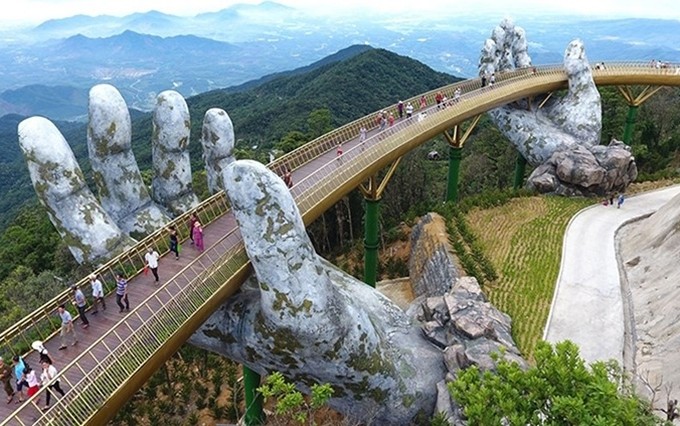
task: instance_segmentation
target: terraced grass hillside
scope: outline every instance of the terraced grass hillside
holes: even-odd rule
[[[513,338],[524,355],[530,359],[537,342],[541,339],[549,311],[559,270],[564,232],[571,217],[583,208],[593,204],[596,200],[558,197],[526,197],[516,198],[501,206],[489,209],[471,211],[467,216],[467,220],[484,251],[496,270],[498,278],[485,284],[484,291],[494,305],[511,316],[513,320]]]

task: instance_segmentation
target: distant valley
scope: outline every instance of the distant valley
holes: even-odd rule
[[[152,12],[121,17],[101,16],[80,16],[48,21],[36,27],[0,34],[0,114],[44,115],[57,120],[83,120],[87,112],[87,91],[95,84],[105,82],[116,85],[132,108],[150,110],[159,91],[174,89],[186,97],[216,89],[231,87],[271,74],[305,66],[352,45],[379,47],[416,59],[439,71],[463,77],[475,76],[479,49],[498,21],[490,17],[431,17],[426,21],[405,17],[398,20],[388,16],[352,18],[321,18],[272,2],[265,2],[258,5],[238,5],[213,13],[206,13],[187,18]],[[680,61],[680,23],[676,21],[637,19],[602,21],[564,18],[558,23],[544,17],[515,21],[525,28],[530,42],[529,51],[535,64],[561,62],[564,48],[571,39],[579,37],[585,41],[588,57],[595,61],[642,60]]]

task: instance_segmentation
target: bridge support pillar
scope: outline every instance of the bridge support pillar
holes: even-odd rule
[[[630,104],[626,120],[623,138],[623,142],[627,145],[629,145],[632,138],[638,107],[638,105],[634,105]]]
[[[256,390],[260,385],[261,376],[258,373],[243,365],[244,388],[246,409],[244,418],[246,426],[257,426],[265,424],[265,418],[263,408],[263,396]]]
[[[379,207],[380,199],[373,199],[365,198],[365,230],[364,247],[365,251],[364,274],[364,282],[374,288],[377,280],[378,258],[379,236]]]
[[[638,107],[647,100],[659,90],[661,89],[661,86],[657,87],[645,86],[639,94],[635,95],[629,86],[617,86],[617,88],[627,102],[629,106],[623,137],[623,141],[626,145],[630,145],[632,139],[634,126]]]
[[[392,164],[379,184],[376,176],[370,177],[368,183],[359,185],[359,189],[364,196],[365,201],[364,244],[365,251],[364,258],[364,282],[374,288],[377,282],[378,264],[379,230],[379,203],[385,188],[401,160],[401,156]]]
[[[463,146],[481,117],[481,115],[476,115],[463,133],[461,126],[457,124],[451,131],[444,131],[444,135],[448,142],[449,148],[449,169],[447,185],[446,201],[456,202],[458,198],[458,190],[460,166],[462,158],[462,150]]]
[[[519,152],[516,160],[513,186],[515,190],[520,189],[524,182],[524,178],[526,167],[527,162],[523,155]]]
[[[451,201],[456,202],[458,198],[458,191],[459,179],[460,165],[462,157],[462,148],[450,145],[449,148],[449,169],[447,185],[446,201]]]

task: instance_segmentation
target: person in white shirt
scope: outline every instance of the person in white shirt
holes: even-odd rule
[[[147,263],[147,267],[151,270],[155,278],[155,282],[157,283],[159,282],[158,267],[158,263],[159,255],[153,248],[149,247],[147,252],[145,256],[145,259]]]
[[[46,404],[43,409],[48,411],[53,390],[55,390],[60,393],[62,397],[65,396],[65,393],[60,386],[60,382],[56,377],[58,373],[57,369],[50,363],[46,361],[41,362],[42,368],[41,381],[43,386],[47,386],[48,389],[46,393]]]
[[[98,313],[98,307],[100,303],[103,310],[106,310],[106,305],[104,297],[103,288],[101,281],[97,278],[96,274],[92,273],[89,277],[91,283],[93,300],[93,309],[92,314],[95,315]]]

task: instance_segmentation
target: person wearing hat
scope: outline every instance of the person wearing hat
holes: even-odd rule
[[[104,297],[103,288],[101,281],[97,278],[96,274],[92,273],[89,277],[92,289],[93,303],[93,309],[92,314],[95,315],[98,313],[98,305],[101,304],[103,310],[106,310],[106,305]]]
[[[84,293],[80,290],[78,286],[74,284],[71,286],[74,296],[74,303],[78,311],[82,324],[82,328],[87,329],[89,326],[89,321],[86,316],[87,301],[84,295]]]

